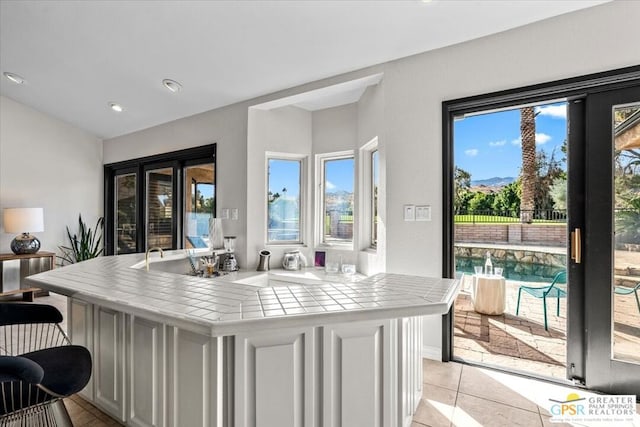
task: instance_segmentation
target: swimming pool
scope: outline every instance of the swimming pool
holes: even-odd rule
[[[534,264],[520,263],[516,261],[508,261],[491,259],[494,267],[500,267],[504,268],[503,275],[507,280],[511,280],[525,282],[551,282],[556,274],[566,268],[560,267],[538,264]],[[455,257],[455,265],[456,277],[460,278],[462,274],[474,274],[474,266],[484,266],[485,258]]]

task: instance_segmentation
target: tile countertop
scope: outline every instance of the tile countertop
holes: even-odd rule
[[[266,272],[242,271],[215,278],[205,278],[130,267],[144,262],[144,253],[102,257],[27,277],[27,281],[32,285],[58,293],[117,310],[215,336],[233,335],[242,331],[288,327],[314,326],[331,323],[447,313],[460,288],[459,280],[382,273],[368,277],[325,274],[322,270],[308,269],[296,272],[274,271]],[[177,259],[181,257],[170,256],[164,258]]]

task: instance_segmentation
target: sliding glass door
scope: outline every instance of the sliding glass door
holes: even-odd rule
[[[151,248],[158,247],[164,249],[208,247],[209,220],[215,216],[215,144],[207,146],[122,162],[105,166],[105,239],[106,253],[110,255],[143,252]]]
[[[621,89],[604,91],[586,96],[586,173],[584,250],[585,278],[584,282],[585,304],[586,353],[585,378],[588,387],[616,394],[637,394],[640,389],[640,81],[637,85]]]
[[[177,239],[176,208],[176,190],[175,192],[176,181],[174,177],[177,172],[177,167],[171,167],[157,168],[153,168],[145,171],[145,187],[146,191],[145,200],[145,204],[146,248],[175,249]]]
[[[114,177],[114,237],[116,247],[115,252],[121,254],[133,253],[137,252],[137,231],[138,211],[137,182],[138,178],[135,170],[123,170]]]
[[[561,266],[567,273],[568,283],[560,282],[553,293],[546,293],[546,304],[533,287],[523,283],[524,277],[517,279],[515,311],[510,311],[508,282],[504,325],[494,347],[489,348],[492,325],[499,324],[502,318],[492,312],[484,316],[472,305],[463,325],[457,309],[444,318],[445,345],[443,359],[456,358],[456,348],[445,341],[460,329],[469,326],[468,335],[478,335],[476,348],[488,348],[488,353],[512,352],[513,346],[499,345],[512,335],[522,342],[523,331],[535,335],[537,345],[558,334],[552,318],[566,322],[566,358],[561,361],[566,372],[562,377],[592,389],[615,394],[638,394],[640,384],[640,66],[620,70],[444,103],[443,161],[444,277],[453,277],[457,269],[455,248],[459,240],[460,223],[468,220],[468,216],[456,211],[457,204],[467,200],[459,197],[472,178],[461,172],[454,153],[456,122],[484,112],[492,113],[532,107],[534,117],[545,114],[545,103],[555,108],[546,108],[546,113],[554,115],[566,114],[566,145],[561,151],[566,157],[566,179],[564,190],[566,209],[562,239],[567,251]],[[524,168],[525,126],[521,126],[520,139],[483,139],[477,132],[473,134],[476,145],[484,142],[484,147],[467,147],[461,154],[477,159],[483,150],[506,149],[509,143],[522,147]],[[517,240],[525,240],[523,216],[519,215],[522,226],[513,227],[518,234],[507,228],[505,251]],[[486,221],[486,214],[475,218],[469,239],[477,240],[499,225],[485,226],[479,234],[478,220]],[[541,248],[535,244],[530,248],[513,254],[520,272],[525,272],[526,251],[540,252]],[[559,180],[554,179],[551,192],[555,208],[559,207],[563,197]],[[540,134],[540,129],[533,131],[535,142],[543,146],[549,146],[551,133]],[[553,353],[553,344],[527,349],[529,353]],[[516,364],[499,366],[507,370],[521,370],[523,356],[519,355]],[[538,223],[548,232],[554,221],[538,221],[535,213],[530,225]],[[485,187],[483,197],[478,194],[472,202],[477,204],[490,193]],[[526,238],[537,238],[543,234],[543,229],[528,227],[537,231]],[[474,240],[465,250],[473,255],[478,242]],[[556,108],[559,101],[566,102],[566,107]],[[548,376],[541,370],[529,374]],[[551,289],[549,282],[537,288]],[[525,191],[520,174],[520,191]],[[478,278],[470,281],[473,290]],[[495,211],[489,219],[496,223]],[[531,312],[526,311],[526,303],[531,304]],[[483,359],[480,363],[496,364]],[[538,167],[542,156],[537,155]],[[465,359],[463,350],[458,356]],[[497,164],[490,164],[497,171]]]

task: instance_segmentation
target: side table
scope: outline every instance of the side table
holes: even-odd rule
[[[473,287],[472,298],[475,311],[482,314],[495,315],[499,315],[504,313],[506,306],[506,285],[505,280],[502,276],[484,275],[473,275]]]
[[[25,286],[24,281],[25,277],[55,268],[55,252],[40,251],[34,254],[24,254],[18,255],[11,253],[6,253],[0,254],[0,296],[4,296],[23,293],[23,301],[33,301],[34,296],[34,292],[43,292],[46,296],[46,291],[42,291],[38,288]]]

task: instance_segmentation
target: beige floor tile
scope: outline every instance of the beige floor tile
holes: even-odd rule
[[[457,390],[459,384],[462,365],[458,363],[444,363],[427,359],[423,359],[423,383],[430,384],[446,388],[453,390]]]
[[[466,365],[464,365],[462,371],[460,383],[459,392],[497,402],[517,408],[523,409],[538,414],[538,409],[536,403],[518,394],[518,391],[506,386],[500,382],[495,380],[482,369]]]
[[[453,422],[452,426],[461,427],[478,427],[482,426],[491,427],[542,427],[542,421],[539,414],[492,401],[469,395],[459,393],[454,411]]]
[[[448,427],[450,426],[456,401],[457,391],[429,384],[425,384],[423,391],[423,396],[414,416],[414,421],[432,427]]]

